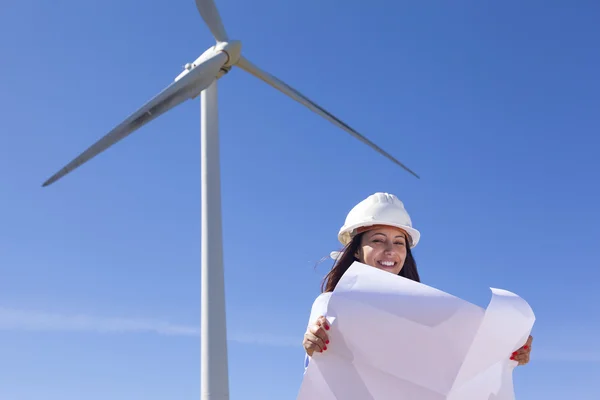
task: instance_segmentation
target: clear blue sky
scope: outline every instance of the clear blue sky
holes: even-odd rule
[[[514,373],[519,400],[600,399],[600,302],[598,256],[600,233],[599,147],[600,101],[599,5],[595,1],[405,2],[221,0],[217,2],[229,35],[242,40],[246,57],[316,100],[417,171],[423,179],[414,178],[336,127],[238,69],[220,81],[223,198],[231,399],[295,399],[303,373],[302,335],[321,279],[332,263],[314,264],[338,246],[336,234],[351,206],[376,190],[394,193],[403,200],[423,238],[415,252],[423,282],[486,307],[492,286],[517,292],[531,304],[537,316],[532,362]],[[163,88],[214,41],[191,0],[172,2],[126,0],[95,2],[34,0],[4,3],[0,17],[1,60],[0,203],[0,399],[4,400],[101,400],[199,398],[200,233],[199,100],[190,101],[147,126],[51,187],[41,189],[41,182]]]

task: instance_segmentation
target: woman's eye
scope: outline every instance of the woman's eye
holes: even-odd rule
[[[401,245],[402,246],[406,244],[402,242],[397,242],[394,244],[399,245]]]

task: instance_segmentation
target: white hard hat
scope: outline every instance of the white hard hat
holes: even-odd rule
[[[412,248],[416,246],[420,238],[420,232],[412,227],[412,223],[410,217],[405,209],[403,203],[395,195],[391,194],[378,192],[369,196],[353,207],[346,217],[345,223],[339,231],[338,238],[342,245],[346,246],[356,234],[359,228],[377,225],[383,225],[401,228],[407,232],[410,237],[410,247]]]

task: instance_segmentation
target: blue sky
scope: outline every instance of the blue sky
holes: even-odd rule
[[[231,394],[233,399],[295,399],[303,373],[303,351],[300,344],[312,303],[330,263],[314,264],[338,246],[336,234],[351,206],[376,190],[394,193],[403,200],[423,238],[414,253],[424,282],[485,307],[491,286],[514,291],[529,301],[537,316],[532,362],[514,373],[518,399],[599,399],[600,337],[598,246],[600,227],[598,176],[600,56],[597,50],[599,5],[592,1],[415,2],[307,1],[301,2],[220,0],[217,4],[230,36],[241,40],[247,58],[292,85],[385,148],[422,176],[417,180],[336,127],[238,69],[219,82],[224,236]],[[126,0],[94,2],[7,2],[0,14],[2,129],[0,135],[1,194],[0,199],[0,399],[6,400],[199,398],[200,231],[199,100],[190,101],[163,116],[51,187],[41,189],[42,182],[164,87],[213,42],[192,1],[168,2]]]

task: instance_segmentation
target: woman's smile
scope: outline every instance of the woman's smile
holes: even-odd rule
[[[380,266],[386,269],[391,268],[389,269],[393,269],[397,264],[397,262],[396,261],[386,260],[378,260],[377,263]]]

